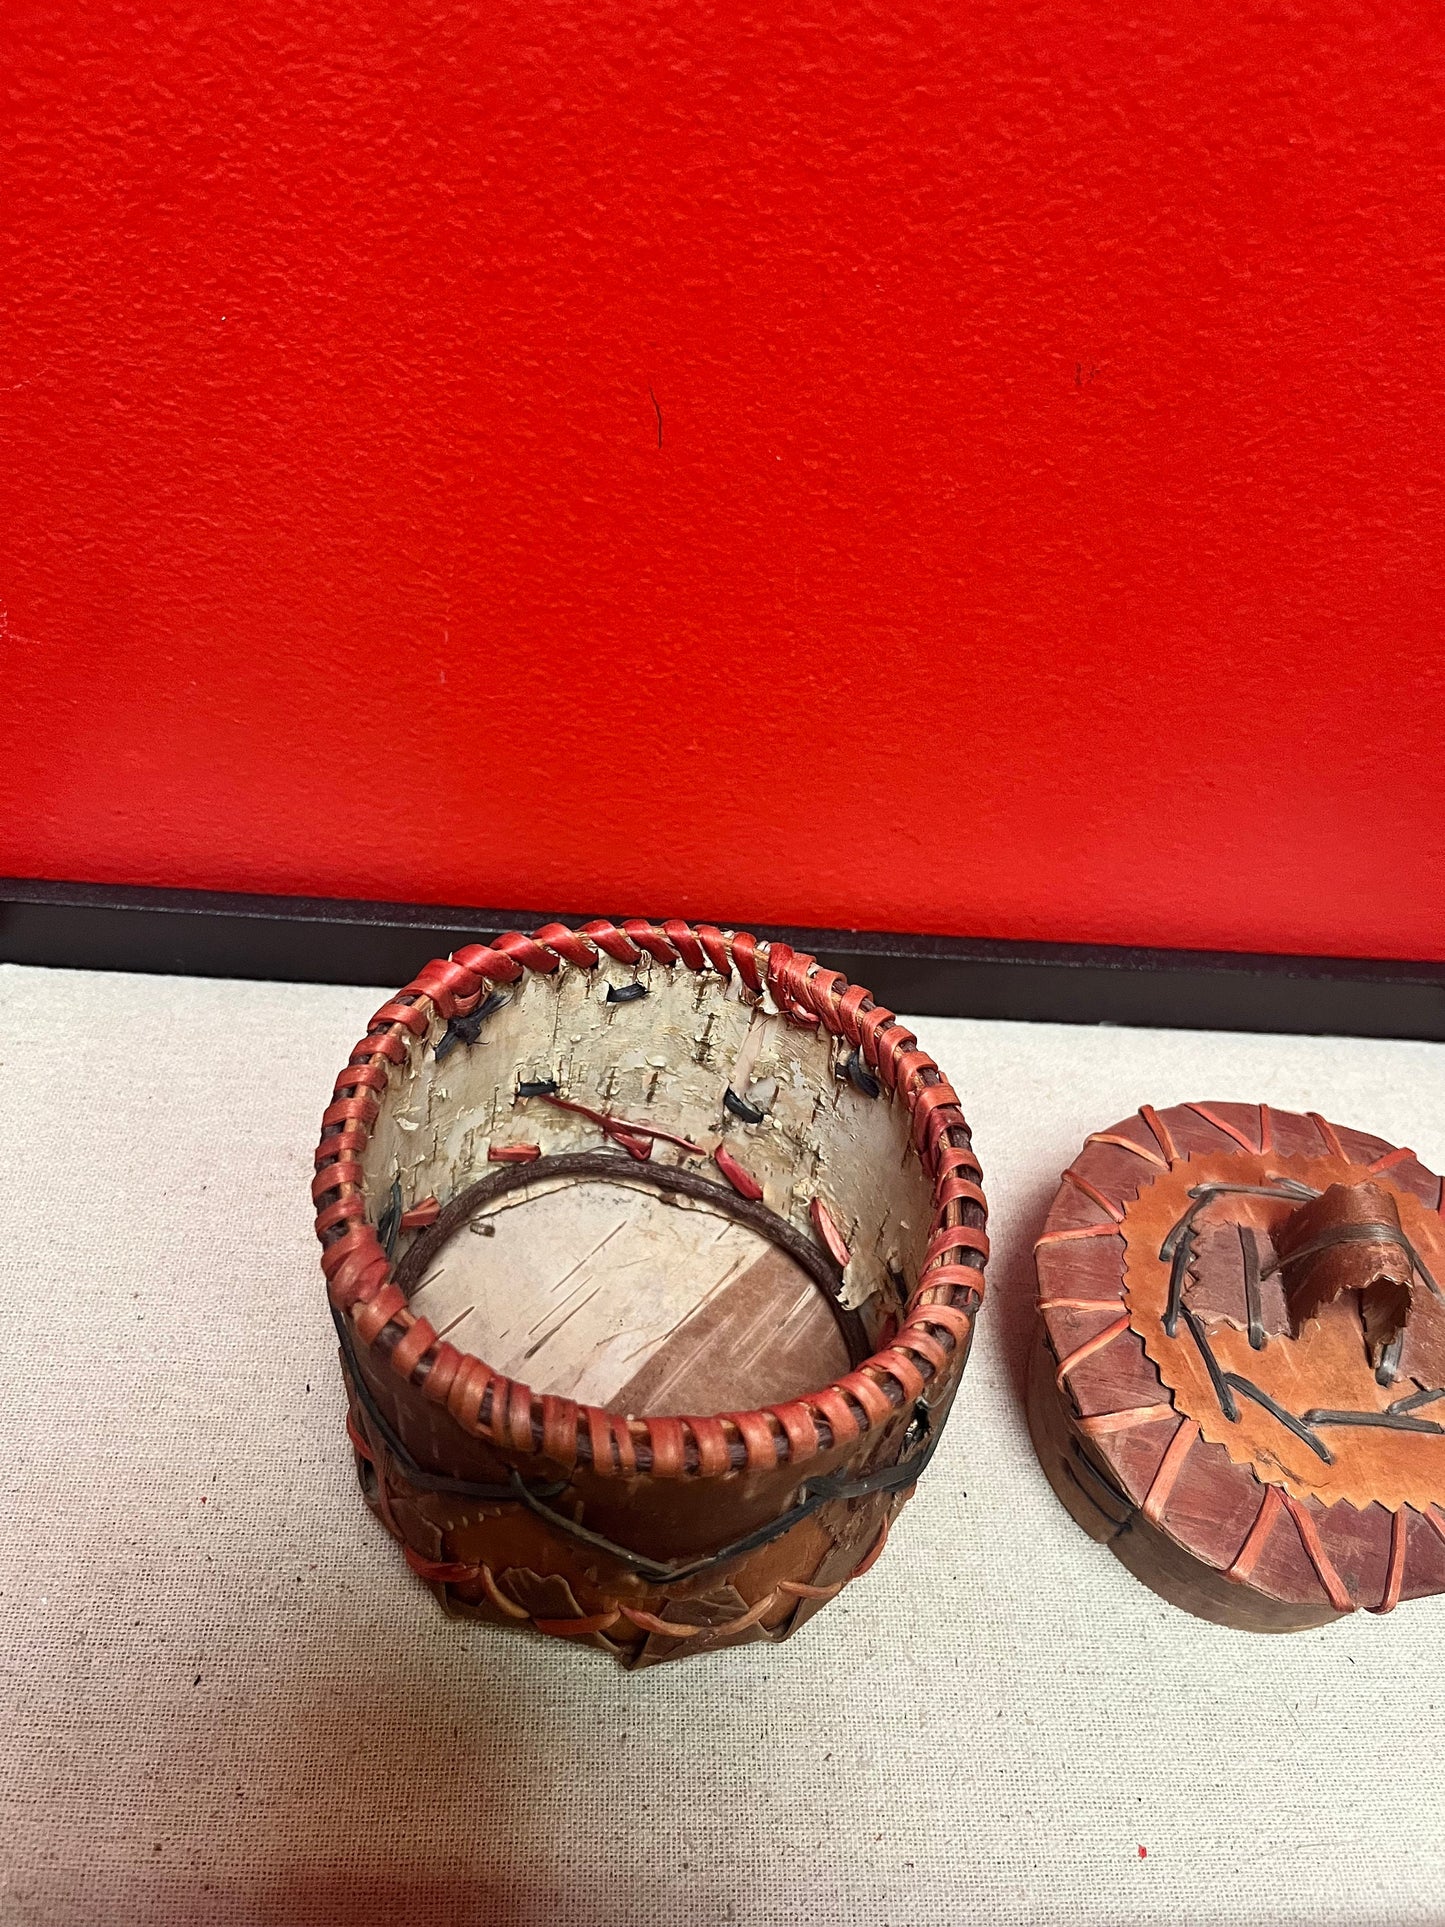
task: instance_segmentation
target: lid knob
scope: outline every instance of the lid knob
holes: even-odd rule
[[[1411,1311],[1414,1283],[1414,1254],[1403,1232],[1394,1196],[1384,1187],[1368,1181],[1353,1185],[1337,1183],[1296,1209],[1274,1237],[1292,1335],[1298,1338],[1307,1322],[1346,1291],[1357,1295],[1369,1359],[1379,1382],[1387,1384],[1395,1378],[1404,1330]]]

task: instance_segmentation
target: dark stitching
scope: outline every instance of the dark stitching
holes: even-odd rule
[[[1214,1355],[1201,1321],[1188,1306],[1182,1306],[1181,1310],[1187,1326],[1205,1363],[1223,1414],[1230,1422],[1239,1422],[1239,1412],[1228,1383]]]
[[[1382,1413],[1339,1411],[1320,1408],[1309,1411],[1303,1416],[1309,1424],[1372,1427],[1416,1433],[1445,1435],[1445,1428],[1435,1422],[1411,1417],[1392,1409]]]
[[[1421,1388],[1414,1393],[1393,1402],[1387,1409],[1391,1412],[1404,1412],[1412,1410],[1419,1406],[1431,1403],[1445,1396],[1445,1388]]]
[[[1428,1288],[1438,1297],[1443,1296],[1440,1286],[1423,1262],[1418,1252],[1410,1242],[1406,1240],[1405,1247],[1414,1267],[1425,1282]]]
[[[764,1121],[765,1113],[742,1098],[729,1086],[725,1086],[723,1096],[724,1107],[733,1115],[747,1123],[758,1124]]]
[[[1248,1337],[1251,1348],[1257,1351],[1263,1349],[1265,1343],[1260,1292],[1260,1273],[1258,1244],[1253,1228],[1242,1223],[1238,1227],[1244,1272],[1244,1286],[1247,1314]]]
[[[516,1497],[532,1511],[556,1529],[623,1562],[656,1583],[675,1583],[694,1577],[773,1541],[833,1500],[850,1500],[915,1484],[925,1470],[942,1437],[941,1425],[915,1460],[901,1461],[850,1481],[831,1475],[799,1485],[795,1506],[770,1523],[699,1560],[687,1564],[655,1562],[582,1527],[541,1502],[514,1471],[512,1475]]]
[[[393,1180],[389,1200],[377,1222],[377,1234],[389,1262],[393,1259],[402,1215],[402,1194],[400,1178],[396,1176]]]
[[[867,1069],[858,1047],[854,1048],[845,1062],[835,1070],[840,1080],[850,1082],[863,1096],[876,1099],[882,1091],[879,1082]]]
[[[445,1032],[433,1048],[436,1062],[442,1062],[460,1042],[470,1046],[477,1042],[483,1022],[511,1000],[506,995],[493,991],[469,1015],[450,1019]]]
[[[1305,1424],[1276,1403],[1271,1397],[1250,1381],[1235,1373],[1224,1373],[1225,1383],[1264,1408],[1292,1433],[1299,1438],[1326,1464],[1334,1464],[1334,1456],[1326,1446],[1311,1433]]]
[[[1188,1266],[1193,1256],[1194,1236],[1192,1226],[1186,1226],[1173,1246],[1168,1299],[1162,1324],[1166,1335],[1172,1338],[1176,1335],[1178,1320],[1182,1306],[1183,1287]]]
[[[1384,1386],[1392,1385],[1397,1376],[1405,1338],[1405,1331],[1402,1325],[1385,1349],[1375,1370],[1376,1382]]]
[[[1115,1536],[1130,1528],[1137,1511],[1128,1499],[1078,1448],[1076,1443],[1071,1440],[1071,1456],[1063,1461],[1064,1468],[1081,1494],[1115,1529]],[[1097,1492],[1091,1491],[1080,1476],[1077,1466],[1089,1472],[1106,1494],[1124,1508],[1124,1517],[1116,1518],[1101,1502]]]
[[[923,1398],[915,1400],[913,1415],[900,1443],[900,1459],[907,1458],[911,1452],[925,1444],[929,1436],[932,1422],[931,1408]]]

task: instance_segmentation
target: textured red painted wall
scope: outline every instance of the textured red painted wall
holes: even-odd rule
[[[1409,0],[1327,6],[930,0],[776,9],[562,0],[65,4],[9,9],[4,60],[0,555],[7,745],[0,763],[0,871],[99,880],[694,914],[1069,939],[1445,957],[1445,680],[1441,663],[1445,362],[1442,40],[1434,11]]]

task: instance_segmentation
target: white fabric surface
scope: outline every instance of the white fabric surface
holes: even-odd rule
[[[1201,1624],[1157,1600],[1071,1522],[1037,1469],[1019,1404],[1032,1289],[1030,1247],[1059,1173],[1083,1137],[1146,1102],[1236,1098],[1324,1112],[1445,1160],[1445,1046],[923,1020],[917,1030],[960,1090],[986,1172],[997,1250],[977,1345],[948,1437],[878,1567],[792,1640],[628,1676],[602,1655],[445,1619],[361,1502],[342,1430],[342,1401],[307,1200],[313,1141],[334,1074],[380,998],[375,991],[0,968],[0,1085],[6,1292],[0,1331],[0,1667],[0,1922],[518,1923],[518,1927],[712,1927],[712,1923],[1201,1922],[1445,1921],[1444,1598],[1273,1640]]]

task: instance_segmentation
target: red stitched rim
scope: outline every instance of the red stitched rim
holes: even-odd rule
[[[864,989],[788,946],[673,919],[659,925],[641,919],[511,932],[432,962],[376,1013],[341,1074],[323,1118],[312,1193],[330,1301],[357,1340],[448,1412],[464,1430],[518,1456],[544,1456],[565,1466],[590,1465],[599,1475],[720,1476],[733,1469],[802,1462],[873,1433],[966,1357],[989,1248],[981,1173],[956,1093],[910,1031]],[[411,1313],[366,1210],[361,1162],[393,1066],[406,1061],[407,1039],[424,1037],[434,1017],[466,1016],[492,986],[568,967],[591,970],[606,956],[630,965],[646,954],[659,963],[737,980],[753,997],[771,991],[782,1021],[821,1025],[855,1046],[890,1096],[900,1095],[910,1111],[910,1144],[932,1185],[932,1228],[918,1284],[909,1297],[901,1327],[889,1343],[835,1383],[780,1405],[704,1417],[624,1417],[561,1397],[537,1394],[437,1336],[430,1322]]]

